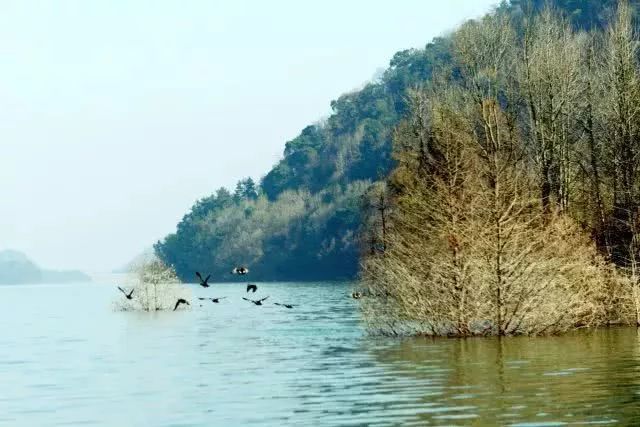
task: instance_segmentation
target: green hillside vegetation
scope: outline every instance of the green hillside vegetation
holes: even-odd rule
[[[177,226],[177,230],[155,245],[155,252],[163,262],[173,266],[182,280],[193,280],[193,272],[197,270],[211,271],[217,280],[225,280],[232,265],[250,264],[254,280],[290,280],[351,279],[357,276],[360,254],[379,244],[375,235],[362,228],[364,217],[376,211],[376,204],[370,195],[376,192],[374,184],[384,181],[396,164],[392,156],[392,136],[395,128],[410,113],[409,90],[429,84],[435,70],[447,70],[454,80],[462,77],[453,56],[452,36],[435,38],[422,49],[411,49],[397,52],[391,60],[389,67],[378,80],[368,83],[360,90],[345,94],[331,102],[333,112],[327,120],[304,128],[298,137],[286,143],[283,159],[268,172],[258,185],[249,178],[240,182],[233,193],[223,188],[197,202]],[[573,26],[582,29],[601,28],[612,11],[615,1],[596,1],[556,0],[551,3],[567,14]],[[523,16],[541,11],[544,1],[515,1],[499,5],[497,13],[514,17],[515,31],[522,32]]]

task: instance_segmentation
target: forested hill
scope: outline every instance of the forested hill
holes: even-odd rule
[[[363,216],[373,208],[365,195],[377,181],[384,180],[393,166],[391,138],[395,128],[408,112],[407,91],[430,81],[434,70],[454,67],[451,52],[451,38],[438,37],[421,49],[411,49],[398,52],[392,58],[388,68],[378,80],[368,83],[360,90],[342,95],[331,103],[333,112],[326,121],[308,126],[294,139],[285,144],[283,159],[257,184],[249,178],[239,182],[233,192],[223,188],[197,202],[178,224],[176,232],[167,236],[154,246],[156,253],[165,263],[173,265],[182,280],[193,280],[193,271],[200,270],[210,271],[217,280],[225,280],[232,265],[244,264],[251,266],[253,280],[290,280],[351,279],[357,275],[359,254],[370,237],[359,232]],[[615,7],[616,0],[556,0],[549,2],[569,17],[575,26],[585,30],[602,26]],[[541,9],[547,2],[543,0],[514,0],[498,6],[495,12],[509,14],[518,20]],[[640,0],[633,0],[632,5],[637,6]]]

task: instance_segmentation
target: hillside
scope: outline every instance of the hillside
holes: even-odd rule
[[[11,250],[0,251],[0,284],[30,284],[45,283],[49,284],[60,283],[85,282],[91,281],[90,277],[79,271],[58,271],[41,269],[25,255],[23,253]]]
[[[156,253],[165,263],[173,265],[182,280],[193,280],[193,272],[201,269],[211,272],[219,279],[227,279],[230,266],[238,264],[250,265],[255,280],[310,280],[351,279],[357,275],[359,255],[370,236],[361,236],[360,227],[364,217],[374,207],[366,193],[373,184],[386,178],[394,166],[392,155],[392,138],[394,130],[410,109],[407,96],[409,89],[427,84],[431,80],[434,69],[452,68],[451,75],[458,76],[452,58],[452,42],[450,37],[437,37],[421,49],[410,49],[396,53],[381,78],[365,85],[361,90],[345,94],[331,102],[332,114],[326,121],[308,126],[295,138],[285,144],[283,159],[268,172],[257,186],[250,178],[239,182],[233,193],[223,188],[197,202],[177,226],[177,230],[154,245]],[[551,3],[568,16],[575,27],[585,29],[602,26],[615,4],[613,0],[598,1],[556,0]],[[495,13],[509,14],[517,21],[541,9],[544,1],[514,1],[500,5]],[[534,11],[523,10],[522,4],[533,4]]]

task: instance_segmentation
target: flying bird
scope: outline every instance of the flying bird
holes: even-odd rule
[[[210,279],[211,275],[208,275],[204,280],[199,272],[195,272],[196,276],[199,278],[201,286],[206,288],[210,286],[208,283],[209,279]]]
[[[239,267],[235,267],[231,272],[231,274],[244,275],[248,274],[249,270],[249,269],[243,266],[237,266]]]
[[[220,301],[221,300],[226,298],[227,297],[210,298],[206,298],[200,297],[197,299],[202,300],[209,300],[213,302],[214,303],[219,303]]]
[[[190,303],[184,299],[180,298],[181,299],[178,299],[174,308],[173,311],[176,311],[179,305],[182,304],[190,305]]]
[[[246,290],[246,292],[252,291],[254,294],[257,290],[257,285],[253,284],[248,284]]]
[[[249,301],[258,306],[261,306],[263,301],[270,297],[268,296],[259,300],[254,300],[248,299],[243,297],[243,300]]]
[[[291,309],[296,306],[292,304],[275,303],[274,304],[279,306],[283,306],[289,309]]]
[[[133,289],[128,293],[120,287],[118,285],[118,288],[125,296],[128,300],[132,300],[132,295],[134,291],[134,289]]]

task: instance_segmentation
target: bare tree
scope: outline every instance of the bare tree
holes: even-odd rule
[[[580,76],[570,58],[579,58],[581,45],[570,29],[547,11],[539,23],[542,32],[531,44],[524,70],[531,93],[528,99],[532,127],[519,125],[517,82],[513,78],[516,68],[515,34],[507,18],[496,14],[464,26],[453,37],[463,79],[459,83],[435,85],[413,96],[413,114],[396,132],[395,143],[398,166],[389,182],[396,193],[385,257],[368,257],[363,264],[362,276],[367,292],[361,306],[374,331],[460,336],[484,334],[507,335],[556,333],[575,328],[607,324],[617,312],[617,301],[623,299],[619,277],[576,223],[567,215],[573,178],[572,146],[580,138],[574,134]],[[527,158],[526,136],[529,130],[536,135],[538,168],[532,170]],[[535,189],[540,187],[540,164],[544,166],[548,194],[539,202]],[[554,80],[550,90],[546,79]],[[552,194],[558,204],[551,204]]]
[[[612,256],[612,244],[611,235],[608,229],[608,217],[610,213],[611,199],[609,190],[610,180],[606,173],[608,165],[604,140],[606,123],[602,121],[602,100],[606,95],[603,91],[603,86],[601,82],[602,72],[603,39],[599,33],[583,35],[584,41],[580,65],[580,85],[582,89],[577,100],[575,115],[576,128],[575,133],[579,136],[574,154],[577,167],[576,180],[576,186],[577,190],[572,199],[573,204],[578,206],[570,213],[581,222],[589,225],[596,243],[608,257]]]
[[[429,173],[424,180],[403,179],[410,174],[400,171],[394,177],[399,193],[392,217],[394,226],[389,234],[387,251],[383,257],[370,257],[365,260],[362,274],[366,297],[361,300],[365,317],[375,331],[459,336],[488,334],[505,335],[555,333],[574,328],[603,324],[608,321],[610,295],[619,291],[617,277],[601,257],[589,239],[568,216],[554,213],[544,214],[531,190],[535,185],[513,152],[519,141],[508,141],[506,121],[498,107],[484,106],[495,120],[487,123],[495,138],[489,151],[484,145],[487,137],[476,131],[477,109],[464,107],[464,99],[451,100],[452,90],[435,101],[433,94],[424,95],[423,102],[431,104],[426,120],[431,138],[427,154]],[[413,139],[414,153],[406,152],[409,159],[405,164],[417,167],[419,141]],[[406,137],[410,138],[413,132],[400,132]],[[411,146],[410,141],[404,140],[401,146]]]
[[[131,267],[128,279],[126,285],[133,288],[133,299],[129,300],[118,298],[115,305],[116,309],[126,311],[130,310],[153,311],[167,310],[173,308],[178,298],[187,298],[191,295],[186,287],[181,285],[179,280],[173,268],[167,266],[157,259],[153,259],[145,260]]]
[[[576,103],[582,86],[579,71],[580,59],[583,43],[573,32],[569,23],[547,8],[540,14],[525,20],[525,31],[519,64],[519,77],[528,112],[527,130],[530,135],[531,145],[538,171],[541,204],[546,213],[551,212],[553,199],[561,211],[566,211],[569,206],[572,175],[571,159],[572,149],[576,142],[572,121]]]
[[[640,148],[640,76],[638,70],[638,39],[632,24],[632,11],[626,1],[620,1],[617,16],[605,36],[604,59],[600,79],[602,86],[603,99],[602,112],[605,129],[603,135],[609,163],[609,174],[612,178],[613,208],[612,228],[617,240],[613,251],[614,261],[623,265],[628,262],[629,256],[627,252],[632,238],[633,230],[629,227],[637,221],[638,193],[638,176]]]
[[[401,167],[392,178],[399,195],[392,217],[394,224],[388,238],[388,247],[383,257],[370,258],[364,265],[365,294],[379,298],[366,298],[368,308],[415,321],[423,318],[438,319],[429,325],[433,333],[445,329],[460,335],[469,335],[467,303],[468,263],[466,258],[467,238],[467,214],[465,210],[474,194],[470,182],[476,178],[467,174],[472,156],[468,139],[469,128],[458,112],[460,105],[453,92],[438,93],[415,93],[413,102],[422,118],[415,117],[397,133],[397,144],[402,147],[398,154]],[[426,121],[430,121],[427,139],[420,137],[426,130]],[[413,176],[421,176],[417,182]],[[390,319],[382,315],[378,319]]]

